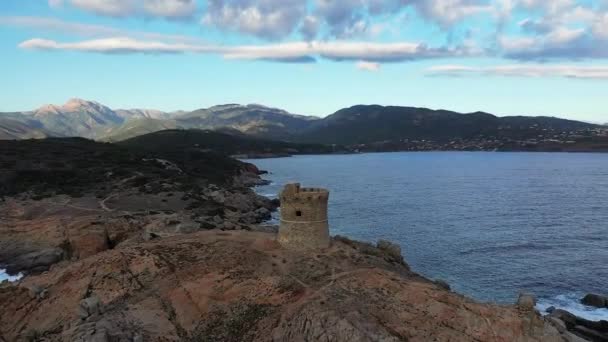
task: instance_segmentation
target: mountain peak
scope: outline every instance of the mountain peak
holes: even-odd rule
[[[55,105],[51,104],[47,104],[42,106],[34,112],[37,115],[41,115],[58,114],[62,111],[62,107]]]
[[[77,98],[72,98],[65,103],[62,108],[67,111],[77,111],[85,109],[104,110],[111,110],[104,106],[99,103],[94,101],[90,101]]]

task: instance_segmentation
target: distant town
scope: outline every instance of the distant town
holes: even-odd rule
[[[480,135],[471,139],[455,139],[448,141],[420,140],[410,139],[388,140],[365,144],[360,144],[349,146],[349,150],[354,153],[363,152],[415,151],[528,151],[551,152],[557,151],[572,152],[608,152],[608,126],[599,128],[587,128],[568,131],[563,131],[552,129],[541,129],[542,134],[538,134],[535,138],[519,139],[515,138]],[[530,127],[531,130],[539,130],[535,125]]]

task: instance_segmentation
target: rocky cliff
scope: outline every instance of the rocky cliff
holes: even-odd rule
[[[559,318],[548,322],[535,311],[533,298],[524,295],[515,306],[502,306],[479,303],[452,292],[446,284],[432,282],[412,272],[402,258],[398,247],[386,241],[373,245],[335,236],[330,249],[311,252],[292,251],[277,244],[273,229],[260,225],[277,205],[247,188],[260,180],[255,166],[193,151],[158,155],[80,140],[63,140],[40,142],[13,142],[1,145],[4,176],[0,178],[2,197],[0,204],[0,268],[26,274],[20,281],[0,284],[0,341],[415,341],[575,341],[579,338],[561,327]]]
[[[275,242],[273,233],[215,230],[148,240],[141,236],[107,250],[75,260],[64,260],[42,274],[27,277],[19,283],[2,286],[0,290],[0,330],[5,341],[30,340],[59,341],[514,341],[562,341],[559,332],[529,308],[480,304],[445,289],[411,272],[408,267],[385,250],[343,239],[336,240],[330,249],[313,253],[301,253],[283,249]]]

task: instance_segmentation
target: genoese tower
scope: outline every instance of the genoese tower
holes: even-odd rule
[[[330,247],[330,241],[327,210],[328,206],[329,190],[318,188],[301,188],[299,183],[286,185],[280,194],[281,210],[281,216],[278,237],[278,241],[284,246],[295,249],[321,249]]]

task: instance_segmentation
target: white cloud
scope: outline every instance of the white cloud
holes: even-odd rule
[[[419,12],[426,18],[438,23],[444,27],[448,27],[466,18],[471,16],[485,13],[490,14],[496,12],[496,6],[488,3],[482,0],[417,0],[415,5]]]
[[[129,38],[105,38],[66,43],[43,39],[31,39],[20,44],[19,48],[41,50],[60,50],[115,54],[130,54],[137,53],[160,54],[183,53],[219,54],[229,59],[271,60],[290,62],[307,62],[314,61],[316,57],[339,61],[361,60],[371,62],[393,62],[435,58],[443,58],[461,56],[466,56],[468,51],[459,49],[437,48],[431,48],[419,43],[379,43],[338,41],[328,42],[321,41],[284,43],[263,45],[248,45],[232,46],[161,42],[140,40]]]
[[[69,0],[72,5],[86,11],[89,11],[101,15],[114,16],[118,17],[131,15],[135,12],[137,3],[135,0]]]
[[[534,60],[541,61],[565,59],[575,60],[608,58],[608,37],[604,37],[601,33],[589,28],[580,28],[572,29],[560,26],[555,28],[547,33],[530,36],[503,36],[498,39],[502,55],[508,58],[523,60]]]
[[[360,70],[375,72],[380,70],[380,64],[375,62],[360,61],[356,63],[356,68]]]
[[[168,18],[182,18],[191,16],[195,13],[196,9],[196,2],[193,0],[144,0],[143,8],[146,13],[151,15]]]
[[[210,0],[208,4],[206,12],[202,20],[202,24],[213,26],[222,29],[244,33],[269,39],[277,39],[282,38],[290,34],[299,24],[306,14],[306,0]]]
[[[460,46],[452,51],[428,50],[420,43],[419,54],[447,53],[461,51],[473,54],[512,59],[537,61],[599,59],[608,58],[608,0],[592,1],[570,0],[322,0],[207,0],[201,23],[219,30],[235,32],[270,40],[337,41],[342,44],[345,40],[370,40],[391,35],[395,38],[400,38],[411,31],[401,29],[408,24],[402,17],[415,15],[429,23],[439,25],[442,31],[438,33],[451,46]],[[122,17],[134,15],[160,17],[172,19],[193,17],[197,10],[197,0],[48,0],[51,6],[70,5],[98,14]],[[134,35],[123,30],[94,28],[81,25],[75,31],[76,35],[84,31],[90,36],[110,37],[119,36],[165,41],[164,37]],[[473,33],[466,20],[473,16],[484,16],[484,26]],[[398,53],[394,60],[408,60]],[[488,18],[495,27],[486,27]],[[511,22],[515,17],[520,22]],[[39,25],[54,26],[49,23]]]
[[[101,25],[85,24],[65,21],[55,18],[24,16],[0,16],[0,26],[4,26],[23,27],[36,29],[46,33],[51,31],[86,37],[104,37],[127,36],[150,40],[168,40],[180,42],[200,42],[199,38],[189,36],[165,34],[159,33],[140,31],[125,30]]]
[[[314,39],[317,35],[319,30],[319,26],[320,24],[318,18],[310,15],[305,17],[300,28],[300,33],[302,34],[303,38],[309,41]]]
[[[50,7],[57,7],[67,3],[82,10],[105,16],[120,17],[125,17],[135,15],[139,15],[157,17],[161,17],[169,19],[174,19],[190,17],[196,12],[196,0],[49,0]]]
[[[595,35],[600,39],[604,39],[608,42],[608,13],[604,13],[603,15],[598,16],[598,17],[594,23],[592,28],[594,35]],[[608,2],[607,5],[608,7]]]
[[[551,64],[516,64],[512,65],[503,65],[484,67],[475,67],[460,65],[441,65],[432,67],[427,70],[428,74],[434,76],[469,76],[480,75],[503,76],[530,77],[560,77],[590,79],[608,79],[608,66],[592,66]]]

